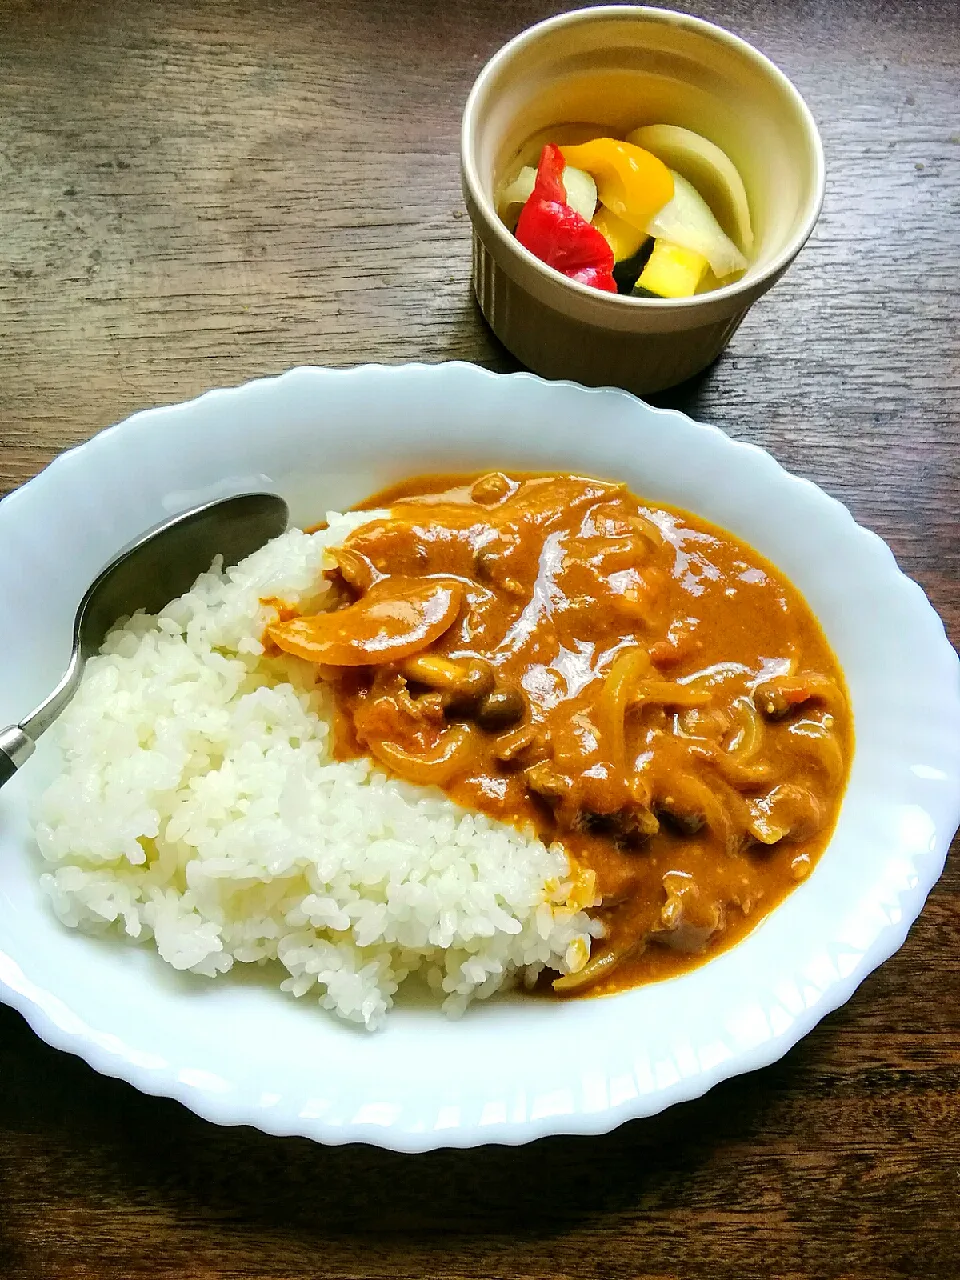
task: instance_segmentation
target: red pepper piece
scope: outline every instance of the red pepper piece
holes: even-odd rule
[[[614,253],[605,237],[568,204],[562,178],[565,162],[559,148],[548,144],[542,151],[533,192],[522,209],[515,233],[518,241],[539,259],[569,278],[605,291],[616,293],[618,288],[613,277]]]
[[[602,290],[617,292],[617,286],[611,271],[607,268],[588,266],[573,271],[569,270],[562,272],[569,278]]]

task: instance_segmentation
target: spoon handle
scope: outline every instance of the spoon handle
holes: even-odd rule
[[[0,730],[0,788],[4,785],[30,756],[35,748],[35,742],[17,725]]]

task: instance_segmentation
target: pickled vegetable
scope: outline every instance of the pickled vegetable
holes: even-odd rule
[[[637,288],[664,298],[681,298],[693,295],[709,268],[708,259],[694,251],[662,239],[656,239],[653,251],[637,282]]]
[[[627,135],[627,140],[649,151],[690,182],[713,210],[722,226],[743,252],[748,254],[753,250],[754,236],[748,200],[742,177],[732,161],[720,147],[696,132],[676,125],[656,124],[638,128]]]
[[[673,180],[667,167],[653,155],[639,147],[611,138],[599,138],[576,146],[561,146],[561,151],[567,164],[584,169],[596,179],[599,201],[616,215],[640,231],[645,231],[651,218],[673,196]]]
[[[536,257],[573,280],[601,290],[639,297],[677,299],[721,287],[747,268],[754,235],[743,181],[729,157],[717,145],[687,129],[666,124],[642,126],[623,139],[602,136],[582,143],[544,146],[538,171],[526,165],[498,194],[498,209],[504,222]],[[551,156],[549,182],[543,172],[544,156]]]
[[[674,196],[652,219],[647,228],[650,234],[691,251],[706,259],[717,278],[721,280],[746,268],[747,260],[723,231],[706,202],[689,182],[679,174],[674,173]]]
[[[588,222],[594,218],[598,200],[596,183],[591,175],[568,164],[563,172],[562,181],[566,194],[566,202],[571,208]],[[503,221],[514,228],[521,209],[533,192],[537,170],[529,165],[523,167],[513,181],[501,189],[498,199],[498,212]]]

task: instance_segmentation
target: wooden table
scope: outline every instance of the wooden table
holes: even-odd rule
[[[28,479],[58,452],[136,409],[302,363],[468,359],[502,370],[515,367],[480,320],[469,291],[469,228],[458,194],[458,115],[478,67],[507,37],[557,9],[549,0],[283,0],[7,0],[0,10],[0,493]],[[527,1147],[409,1157],[214,1128],[172,1102],[147,1098],[38,1042],[13,1012],[0,1009],[0,1275],[11,1280],[375,1277],[713,1277],[957,1278],[960,1272],[960,877],[954,859],[901,952],[775,1067],[722,1085],[704,1099],[598,1139],[550,1139]],[[699,381],[661,399],[770,449],[787,467],[818,482],[885,538],[960,639],[960,448],[960,232],[960,16],[953,0],[901,5],[853,0],[797,6],[786,0],[693,0],[697,12],[737,30],[774,58],[800,86],[822,127],[829,173],[827,204],[812,242],[775,292],[752,311],[725,358]]]

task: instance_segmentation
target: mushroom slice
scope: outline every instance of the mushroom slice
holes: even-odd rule
[[[407,679],[469,704],[491,692],[494,686],[494,675],[492,667],[486,660],[472,657],[454,660],[438,654],[422,653],[405,660],[400,668]]]
[[[686,872],[673,870],[664,874],[662,882],[666,897],[661,913],[662,930],[656,933],[657,942],[683,952],[692,953],[701,952],[712,935],[724,927],[725,911],[723,902],[705,901],[693,876]]]
[[[757,841],[766,845],[773,845],[782,840],[799,841],[810,838],[823,826],[823,810],[816,797],[807,789],[791,784],[778,784],[767,794],[749,802],[750,818],[747,831]]]

